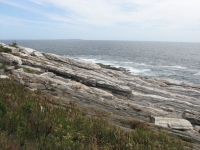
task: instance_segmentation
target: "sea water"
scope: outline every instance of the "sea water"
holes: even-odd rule
[[[100,63],[117,67],[122,67],[128,70],[135,75],[156,77],[173,79],[200,84],[200,43],[194,43],[160,42],[150,42],[128,41],[106,41],[84,40],[16,40],[17,44],[35,49],[39,51],[47,52],[62,55],[68,56],[93,62],[94,63]],[[10,40],[4,40],[0,41],[9,44],[13,42]]]

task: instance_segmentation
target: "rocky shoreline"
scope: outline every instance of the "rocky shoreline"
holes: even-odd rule
[[[118,69],[103,65],[95,64],[72,58],[70,58],[49,53],[44,53],[33,49],[20,46],[13,47],[0,42],[1,47],[10,49],[11,53],[0,52],[0,66],[5,63],[6,67],[0,70],[0,78],[13,78],[33,91],[38,89],[61,98],[70,97],[77,100],[76,101],[83,105],[102,109],[108,112],[124,118],[136,118],[160,126],[170,129],[173,134],[187,137],[196,141],[196,143],[200,143],[200,85],[167,79],[144,77],[136,76],[129,73],[123,69]]]

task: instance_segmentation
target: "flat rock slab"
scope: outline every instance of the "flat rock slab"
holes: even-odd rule
[[[0,75],[0,79],[8,79],[9,77],[5,75]]]
[[[31,55],[39,57],[43,57],[43,54],[40,52],[34,51],[36,52],[31,53]]]
[[[43,77],[47,76],[46,77],[54,78],[56,75],[52,72],[46,72],[40,75],[41,76],[45,76]]]
[[[155,124],[156,125],[168,128],[179,130],[193,130],[193,128],[192,124],[188,121],[184,119],[170,118],[156,117],[152,117],[151,120],[151,122]]]

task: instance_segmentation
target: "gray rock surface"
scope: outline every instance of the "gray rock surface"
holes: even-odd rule
[[[41,74],[40,75],[40,76],[44,76],[48,77],[53,78],[56,76],[54,73],[50,72],[46,72]]]
[[[196,125],[200,125],[200,112],[195,111],[185,110],[182,115],[182,118],[186,119],[192,123],[192,124]]]
[[[43,54],[41,52],[35,51],[31,53],[32,56],[41,57],[43,57]]]
[[[29,56],[36,50],[33,49],[20,46],[19,47],[19,52],[20,52],[27,55],[28,56]]]
[[[193,130],[193,128],[192,124],[188,121],[184,119],[171,118],[157,117],[152,117],[151,120],[151,122],[155,124],[156,125],[168,128],[179,130]]]
[[[0,63],[15,63],[24,68],[35,70],[34,72],[26,72],[25,69],[12,69],[12,75],[15,79],[29,88],[34,90],[38,88],[46,92],[59,97],[72,97],[77,99],[83,105],[87,104],[91,107],[97,107],[123,117],[133,117],[150,122],[151,116],[154,116],[157,125],[163,126],[171,129],[180,130],[186,130],[193,129],[190,123],[198,125],[199,119],[198,115],[200,112],[200,85],[167,79],[144,77],[136,76],[120,69],[111,68],[96,64],[94,64],[80,60],[48,53],[41,53],[35,50],[23,47],[19,47],[19,57],[5,53],[0,53]],[[189,113],[184,110],[188,110],[195,112],[195,116],[189,117]],[[182,115],[184,111],[186,115]]]
[[[12,54],[4,53],[1,52],[0,55],[0,62],[7,63],[11,64],[14,63],[21,65],[22,63],[21,58],[13,55]]]
[[[4,47],[5,48],[6,48],[10,49],[12,53],[15,53],[19,52],[19,48],[14,47],[4,44],[6,43],[1,43],[0,41],[0,45]]]
[[[43,72],[44,71],[40,68],[37,68],[25,65],[18,65],[18,67],[24,68],[35,71],[39,72]]]
[[[8,71],[15,69],[15,66],[5,66],[5,70]]]

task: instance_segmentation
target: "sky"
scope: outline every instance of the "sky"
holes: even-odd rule
[[[113,40],[136,41],[155,41],[190,42],[200,42],[200,0],[0,0],[0,39],[65,39],[101,40]]]

